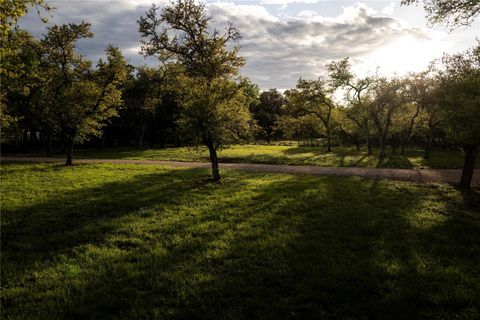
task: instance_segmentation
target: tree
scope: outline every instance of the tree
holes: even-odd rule
[[[405,102],[405,97],[403,93],[404,86],[401,80],[395,78],[390,80],[385,78],[379,78],[375,81],[375,85],[369,88],[368,92],[367,109],[377,130],[380,144],[379,159],[382,160],[386,157],[386,152],[385,152],[387,139],[392,123],[393,115]]]
[[[308,114],[313,115],[319,119],[324,128],[327,141],[327,152],[331,152],[332,116],[332,112],[335,107],[335,105],[331,98],[332,90],[328,87],[327,83],[324,79],[320,78],[316,80],[307,80],[299,79],[296,88],[286,92],[286,95],[291,112],[296,113],[301,116]]]
[[[445,55],[442,62],[443,70],[439,70],[440,92],[440,100],[446,114],[447,122],[447,131],[451,139],[456,143],[462,146],[465,155],[465,159],[460,182],[460,186],[466,188],[470,187],[473,174],[478,146],[480,143],[480,42],[477,42],[476,46],[466,52],[452,55]]]
[[[249,114],[240,103],[243,89],[234,80],[238,74],[238,70],[246,61],[238,55],[238,47],[228,48],[229,43],[238,39],[240,35],[237,29],[230,23],[226,27],[224,33],[220,33],[216,30],[211,31],[210,24],[212,17],[207,15],[204,5],[198,4],[193,0],[180,0],[160,10],[157,6],[153,5],[143,18],[138,19],[140,33],[143,37],[142,44],[142,53],[147,56],[155,56],[164,63],[180,63],[184,69],[182,92],[183,112],[180,122],[187,131],[192,145],[203,145],[208,148],[212,167],[212,175],[215,182],[220,180],[218,165],[217,149],[225,146],[240,138],[236,134],[241,128],[245,128],[250,120]]]
[[[0,12],[0,32],[2,36],[2,39],[7,38],[13,27],[19,19],[27,13],[29,7],[35,7],[40,16],[40,8],[42,8],[49,13],[53,8],[48,5],[46,1],[42,0],[3,0],[2,3],[2,9]],[[41,17],[42,22],[46,22],[45,18]]]
[[[50,106],[51,116],[60,129],[60,133],[64,140],[67,153],[66,165],[72,165],[73,150],[75,143],[83,142],[93,135],[100,135],[105,124],[108,119],[117,115],[117,108],[122,104],[120,86],[127,76],[126,63],[119,49],[108,45],[106,50],[107,62],[100,60],[95,71],[91,71],[91,63],[75,53],[75,45],[77,40],[92,37],[89,23],[82,22],[80,25],[72,24],[50,27],[47,34],[42,41],[45,53],[43,59],[49,81],[45,87],[43,96],[44,102]]]
[[[443,119],[439,103],[437,98],[438,90],[438,82],[435,78],[431,69],[427,70],[427,71],[415,74],[411,74],[407,81],[407,92],[409,99],[419,107],[421,111],[420,118],[423,122],[424,134],[425,139],[424,146],[424,159],[430,159],[430,151],[435,131],[441,123]]]
[[[336,126],[341,135],[351,140],[356,146],[357,151],[361,150],[360,149],[360,144],[363,132],[362,128],[352,119],[351,112],[351,108],[340,107],[335,109],[333,115]]]
[[[9,42],[12,46],[12,51],[1,60],[2,74],[2,84],[1,88],[2,102],[2,135],[5,134],[5,129],[10,128],[14,130],[16,142],[18,137],[18,127],[24,128],[22,136],[26,137],[29,129],[31,130],[35,125],[35,117],[37,101],[36,94],[44,80],[40,68],[40,43],[27,32],[23,30],[16,29],[11,32]],[[28,139],[24,138],[24,142]]]
[[[253,105],[250,109],[253,117],[257,122],[260,128],[260,137],[266,139],[269,145],[274,136],[279,133],[275,129],[277,119],[282,113],[282,107],[285,105],[286,101],[283,95],[275,89],[269,89],[271,90],[261,92],[259,99],[259,103]]]
[[[423,2],[426,13],[426,17],[431,24],[445,24],[450,26],[453,28],[460,26],[465,26],[470,25],[473,21],[480,13],[480,1],[476,0],[424,0]],[[402,0],[401,5],[409,5],[420,2],[419,0]]]
[[[364,96],[369,88],[374,82],[374,78],[368,77],[357,79],[351,70],[351,67],[348,56],[346,58],[326,64],[333,87],[346,89],[345,94],[345,99],[350,107],[346,114],[346,116],[356,123],[364,133],[367,141],[367,147],[369,155],[373,153],[370,132],[371,130],[369,113],[366,108],[366,104],[364,100]]]
[[[400,105],[397,111],[393,114],[392,119],[392,145],[393,153],[396,153],[396,149],[400,144],[401,150],[401,154],[404,155],[406,146],[407,146],[417,126],[419,121],[420,111],[420,105],[412,103],[411,101],[407,101],[407,102]]]
[[[17,53],[22,50],[25,43],[27,32],[16,30],[15,26],[18,19],[26,14],[30,6],[35,7],[40,16],[39,8],[43,8],[47,12],[54,9],[43,0],[4,0],[1,2],[0,19],[0,110],[0,126],[3,135],[3,130],[7,129],[17,122],[19,119],[13,115],[9,114],[7,106],[6,90],[4,88],[10,85],[12,80],[17,80],[23,76],[23,72],[22,67],[26,65],[22,63],[12,63],[12,61],[18,62]],[[46,18],[40,17],[43,22],[46,22]],[[27,42],[32,43],[31,35]]]

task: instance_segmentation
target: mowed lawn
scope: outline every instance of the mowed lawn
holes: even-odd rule
[[[478,319],[480,314],[480,197],[478,189],[466,193],[444,184],[419,185],[414,183],[356,178],[257,173],[223,170],[223,184],[214,184],[207,179],[209,172],[203,169],[174,169],[159,166],[90,164],[67,167],[50,164],[1,164],[1,251],[1,319]]]
[[[419,148],[411,148],[403,155],[389,153],[387,158],[381,164],[378,159],[378,150],[372,155],[368,155],[366,149],[358,151],[354,148],[340,147],[334,147],[332,152],[325,152],[325,148],[320,147],[259,145],[236,145],[219,152],[220,161],[225,162],[258,163],[297,165],[312,165],[326,167],[380,167],[403,168],[462,168],[464,159],[461,150],[432,150],[430,160],[423,159],[423,150]],[[190,148],[183,147],[179,148],[148,149],[138,150],[130,148],[108,148],[101,151],[95,150],[80,150],[76,153],[76,157],[147,160],[199,161],[209,161],[208,149],[202,148]]]

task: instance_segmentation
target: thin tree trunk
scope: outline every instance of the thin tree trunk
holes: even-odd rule
[[[214,181],[220,181],[221,179],[219,171],[218,159],[216,150],[212,142],[211,143],[210,141],[206,143],[209,150],[210,159],[212,168],[212,177]]]
[[[404,155],[405,153],[405,142],[402,142],[401,147],[401,155]]]
[[[23,137],[22,136],[23,143],[25,146],[28,142],[28,130],[26,129],[24,129],[22,133]]]
[[[385,148],[385,139],[383,135],[380,135],[380,150],[379,157],[380,159],[384,159],[386,157]]]
[[[331,150],[331,134],[330,130],[327,130],[327,152],[330,152]]]
[[[73,158],[73,153],[74,143],[73,139],[67,139],[67,143],[66,147],[67,149],[67,153],[66,166],[72,166],[73,164],[72,160]]]
[[[355,144],[356,142],[356,150],[359,151],[360,151],[360,141],[358,140],[356,140]]]
[[[47,157],[51,155],[52,145],[52,135],[50,131],[48,130],[46,130],[44,135],[45,141],[45,153]]]
[[[477,149],[477,145],[469,144],[468,145],[464,145],[463,148],[465,155],[464,165],[463,167],[462,174],[460,182],[460,186],[463,188],[470,188],[473,175],[476,156]]]
[[[432,142],[432,138],[431,130],[429,130],[427,134],[427,139],[424,152],[424,159],[429,159],[430,157],[430,150]]]
[[[372,147],[371,139],[370,134],[367,133],[366,137],[367,139],[367,151],[368,155],[369,155],[373,154]]]
[[[143,148],[144,135],[145,131],[146,124],[144,124],[146,123],[142,124],[139,138],[137,145],[137,148],[141,149],[142,148]],[[163,143],[162,144],[163,146]]]

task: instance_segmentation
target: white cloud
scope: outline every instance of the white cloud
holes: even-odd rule
[[[443,51],[453,50],[457,43],[440,31],[433,33],[429,30],[410,26],[405,22],[391,16],[386,16],[394,6],[380,7],[377,12],[364,4],[360,3],[344,7],[341,13],[334,17],[328,17],[317,11],[315,6],[306,7],[295,15],[291,12],[286,12],[280,17],[267,10],[265,6],[258,4],[241,4],[230,2],[213,2],[205,5],[214,18],[214,27],[221,30],[227,21],[231,21],[237,26],[242,36],[240,54],[247,58],[247,64],[241,71],[264,89],[273,87],[282,88],[293,87],[300,76],[307,78],[315,78],[323,72],[325,64],[332,60],[350,56],[355,68],[363,73],[374,70],[379,65],[382,73],[403,73],[420,68],[433,58],[440,57]],[[91,21],[95,38],[82,41],[79,45],[80,52],[95,61],[102,56],[106,45],[110,43],[120,47],[132,64],[140,65],[148,61],[138,54],[140,36],[136,20],[148,10],[151,1],[159,4],[159,0],[77,1],[70,2],[50,0],[49,3],[58,8],[50,23],[80,22],[82,20]],[[21,23],[38,37],[45,31],[36,14],[31,12]],[[261,0],[286,4],[297,0]],[[467,37],[475,37],[464,31],[462,41]]]
[[[433,39],[422,29],[407,26],[395,18],[383,16],[364,4],[360,4],[344,7],[342,13],[336,17],[325,17],[313,10],[300,11],[296,16],[279,20],[271,18],[271,14],[267,15],[255,7],[231,4],[227,7],[217,5],[209,6],[213,16],[224,18],[216,20],[219,24],[230,19],[239,29],[243,36],[241,42],[241,54],[247,58],[247,64],[244,69],[244,74],[249,76],[263,88],[277,87],[282,88],[294,86],[299,77],[314,78],[324,72],[325,64],[332,60],[350,56],[356,64],[356,68],[362,72],[374,71],[379,66],[390,73],[403,73],[411,69],[417,69],[426,59],[439,54],[441,39]],[[406,46],[422,44],[422,54],[417,54],[422,59],[415,59]]]
[[[396,4],[393,2],[390,3],[390,4],[382,9],[382,13],[386,14],[387,15],[391,15],[389,16],[393,15]]]

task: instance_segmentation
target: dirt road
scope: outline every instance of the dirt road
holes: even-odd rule
[[[322,175],[351,176],[358,176],[368,178],[402,180],[421,182],[442,182],[455,184],[459,182],[461,174],[461,169],[404,169],[382,168],[331,167],[304,166],[240,163],[221,163],[219,167],[223,168],[267,172],[275,172],[297,174]],[[75,159],[74,163],[101,163],[124,164],[138,164],[165,165],[175,167],[210,167],[210,163],[196,162],[164,161],[156,160],[136,160],[114,159]],[[66,160],[62,158],[32,157],[2,157],[0,162],[39,162],[62,163]],[[472,183],[474,185],[480,185],[480,171],[476,169]]]

